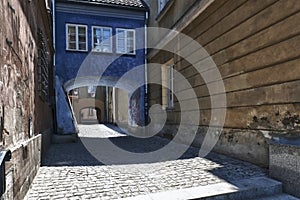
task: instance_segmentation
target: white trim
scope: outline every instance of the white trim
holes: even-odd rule
[[[111,27],[101,26],[92,26],[92,51],[95,52],[108,53],[112,53],[113,51],[112,36],[112,29]],[[101,33],[103,37],[103,30],[105,29],[109,29],[110,31],[110,39],[109,37],[110,43],[110,51],[103,51],[103,49],[99,50],[101,51],[95,49],[94,44],[94,29],[97,29],[95,28],[101,29]],[[100,43],[101,46],[104,44]]]
[[[78,51],[87,52],[88,50],[88,34],[87,29],[88,29],[87,25],[75,24],[70,23],[66,23],[66,29],[65,27],[66,35],[66,50],[71,51]],[[70,49],[69,47],[68,32],[68,28],[70,27],[75,27],[75,34],[76,42],[75,40],[76,49]],[[78,28],[80,27],[84,27],[85,29],[85,36],[86,40],[85,44],[86,48],[85,50],[80,50],[79,47],[79,41]]]
[[[166,91],[165,97],[162,94],[162,98],[167,98],[164,100],[166,101],[164,107],[165,110],[169,110],[174,109],[174,60],[172,59],[162,65],[162,70],[164,70],[164,77],[162,77],[162,81],[164,81],[164,83],[162,83],[162,88],[165,83],[166,85],[164,86],[167,86]],[[163,100],[162,101],[163,103]]]
[[[168,65],[167,68],[167,77],[168,85],[170,88],[167,92],[167,108],[172,109],[170,108],[174,108],[174,65]]]
[[[136,53],[136,36],[135,29],[130,29],[120,28],[116,28],[116,53],[120,54],[135,55]],[[124,31],[125,35],[124,36],[125,44],[124,48],[125,52],[122,52],[118,51],[118,38],[119,36],[118,31],[121,31],[119,30]],[[133,32],[133,53],[127,52],[127,51],[128,43],[127,45],[128,39],[128,32]]]

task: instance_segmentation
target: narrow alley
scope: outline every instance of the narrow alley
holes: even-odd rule
[[[248,196],[255,197],[261,192],[265,195],[275,191],[280,184],[266,177],[266,171],[254,165],[217,154],[211,154],[206,158],[197,157],[198,153],[198,149],[194,148],[190,148],[180,159],[141,164],[128,164],[120,163],[116,165],[104,165],[92,156],[83,144],[82,140],[89,137],[94,139],[107,140],[115,140],[114,144],[124,146],[129,151],[134,151],[145,152],[166,145],[169,141],[165,139],[157,137],[145,139],[139,139],[117,132],[115,127],[98,124],[96,125],[79,125],[80,133],[80,139],[77,143],[61,144],[56,144],[52,145],[44,162],[38,173],[26,198],[31,200],[38,199],[117,199],[121,198],[146,199],[184,199],[190,199],[223,194],[236,192],[239,189],[241,194],[243,189],[248,192]],[[251,194],[249,192],[263,183],[265,185],[259,189],[256,188],[256,192]],[[109,149],[101,149],[101,154],[110,154]]]
[[[192,199],[223,200],[300,200],[300,0],[75,0],[0,0],[0,200],[111,200],[115,199],[136,200],[188,200]]]

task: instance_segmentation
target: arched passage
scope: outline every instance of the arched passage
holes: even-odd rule
[[[95,116],[99,123],[103,123],[105,122],[104,119],[105,119],[104,112],[105,107],[104,106],[104,102],[100,100],[93,98],[83,98],[85,99],[81,99],[73,100],[72,103],[73,111],[78,123],[83,123],[84,121],[82,120],[84,116],[81,115],[86,113],[85,112],[81,112],[85,109],[91,109],[91,108],[95,109],[96,113],[92,113],[96,115],[97,116]],[[90,115],[90,111],[87,111],[87,115]]]
[[[91,76],[87,77],[78,77],[74,79],[67,81],[64,85],[65,90],[70,94],[75,90],[79,90],[79,94],[84,93],[87,91],[81,92],[82,88],[95,87],[97,91],[93,98],[88,98],[88,94],[83,97],[77,97],[74,99],[72,99],[72,95],[69,95],[73,106],[74,114],[78,122],[80,123],[80,110],[84,108],[94,107],[101,111],[101,123],[120,123],[126,125],[134,125],[143,124],[144,116],[144,88],[140,89],[133,93],[129,93],[133,91],[136,84],[134,81],[127,79],[123,79],[121,80],[115,77],[105,76],[100,79],[96,76]],[[104,88],[105,91],[98,92],[98,88]],[[104,98],[99,97],[100,92]]]

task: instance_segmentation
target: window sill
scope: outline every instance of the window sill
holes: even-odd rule
[[[103,51],[92,50],[91,52],[95,53],[104,54],[113,54],[112,50],[111,52],[107,52]]]
[[[159,12],[155,20],[159,22],[160,20],[161,22],[161,20],[171,7],[174,3],[175,1],[173,0],[169,0],[162,10]]]
[[[118,53],[118,52],[115,54],[122,56],[136,56],[136,53],[132,54],[126,53]]]
[[[175,108],[173,107],[166,107],[168,108],[163,108],[163,110],[165,110],[167,112],[171,112],[175,111]]]
[[[88,52],[88,50],[76,50],[70,49],[66,49],[66,51],[71,52]]]

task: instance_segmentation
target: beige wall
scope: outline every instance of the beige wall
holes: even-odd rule
[[[128,114],[129,116],[128,112],[129,106],[128,93],[123,90],[119,89],[115,89],[115,99],[116,117],[116,122],[119,123],[128,125],[128,119],[129,121]]]
[[[186,12],[191,8],[189,7],[198,1],[199,0],[170,0],[169,4],[167,5],[165,9],[158,13],[158,0],[148,0],[147,3],[150,8],[148,26],[153,27],[161,27],[165,28],[172,29],[173,26],[183,15]],[[148,43],[158,44],[160,36],[163,33],[158,31],[157,32],[150,35],[148,35]]]
[[[72,105],[76,119],[78,123],[81,123],[80,113],[82,109],[88,108],[91,107],[97,108],[101,110],[101,122],[103,123],[105,120],[105,106],[103,101],[97,99],[91,98],[85,98],[81,99],[73,100]]]
[[[220,141],[214,150],[266,166],[268,165],[268,145],[263,135],[277,133],[288,136],[293,135],[300,135],[300,123],[299,119],[300,111],[300,74],[299,59],[300,53],[299,49],[300,43],[300,0],[268,0],[264,1],[256,0],[217,0],[212,3],[184,28],[182,32],[193,38],[203,46],[213,58],[222,76],[226,91],[227,99],[227,111],[224,129]],[[203,133],[209,124],[211,113],[210,99],[206,84],[200,74],[198,74],[188,62],[178,59],[175,65],[175,69],[181,72],[189,81],[197,94],[201,112],[201,118],[199,124]],[[179,115],[178,103],[175,102],[175,111],[169,114],[169,124],[171,132],[178,123]],[[164,63],[167,56],[169,60],[172,55],[161,52],[149,58],[150,62]],[[157,86],[150,88],[150,105],[161,101]],[[199,144],[201,140],[201,132],[195,144]],[[161,41],[162,38],[155,38]],[[211,86],[215,85],[212,81]]]

